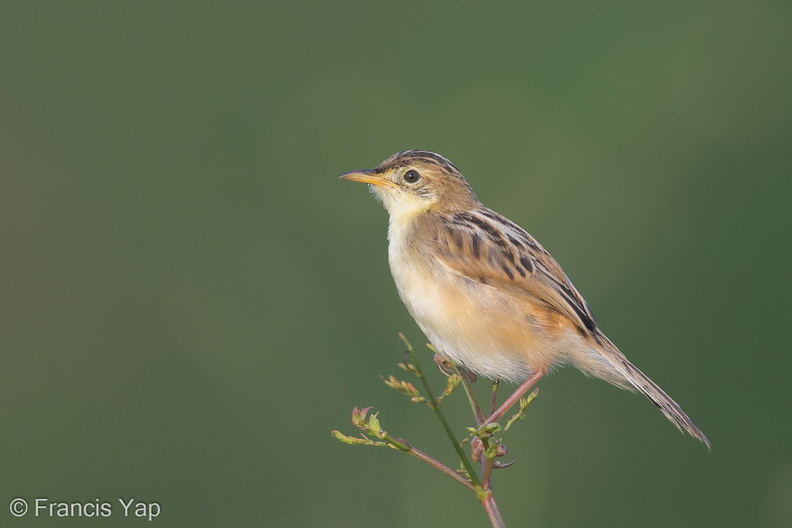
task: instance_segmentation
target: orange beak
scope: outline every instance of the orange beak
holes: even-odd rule
[[[354,170],[346,173],[340,176],[340,178],[352,181],[365,183],[378,186],[388,186],[396,188],[399,186],[381,176],[373,170]]]

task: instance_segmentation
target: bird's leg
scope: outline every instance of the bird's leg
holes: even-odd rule
[[[537,381],[543,377],[546,371],[542,370],[536,370],[511,394],[501,406],[486,419],[482,425],[486,425],[495,422],[508,412],[510,408],[519,402],[520,398],[525,395]]]
[[[439,353],[435,353],[433,357],[433,361],[438,369],[444,376],[448,377],[452,375],[453,373],[451,366],[447,359]]]
[[[477,376],[472,372],[458,365],[453,365],[443,356],[439,353],[435,353],[433,357],[433,361],[440,372],[447,377],[449,377],[455,373],[454,368],[458,370],[461,375],[466,376],[471,383],[477,382]]]

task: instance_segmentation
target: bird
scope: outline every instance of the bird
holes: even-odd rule
[[[339,178],[366,184],[388,212],[388,263],[400,297],[415,321],[441,356],[472,373],[519,386],[483,424],[496,422],[540,379],[555,368],[567,365],[619,387],[645,395],[670,421],[711,449],[709,440],[672,398],[626,358],[599,328],[588,305],[551,254],[525,230],[503,216],[484,206],[456,166],[442,155],[426,150],[403,150],[392,155],[372,169],[349,171]]]

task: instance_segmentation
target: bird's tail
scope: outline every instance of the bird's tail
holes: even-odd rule
[[[599,333],[596,340],[603,346],[597,352],[601,353],[600,361],[605,360],[610,371],[606,374],[602,371],[590,370],[591,374],[606,380],[613,384],[629,390],[636,390],[645,396],[661,410],[663,414],[683,432],[686,432],[703,443],[711,450],[710,442],[704,434],[687,415],[678,404],[653,381],[627,359],[607,337]]]

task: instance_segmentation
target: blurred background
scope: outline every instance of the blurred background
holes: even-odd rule
[[[375,405],[386,429],[453,464],[453,454],[431,413],[382,385],[378,375],[400,374],[401,330],[430,362],[424,339],[395,294],[386,259],[386,214],[361,185],[336,179],[344,171],[372,167],[397,150],[420,147],[444,154],[461,169],[486,204],[524,226],[554,254],[589,302],[602,328],[629,357],[677,400],[712,440],[713,452],[675,430],[649,402],[566,368],[540,383],[542,393],[507,442],[516,466],[496,474],[496,492],[509,527],[642,526],[792,527],[792,414],[789,282],[792,179],[792,8],[787,1],[522,3],[237,2],[5,2],[0,9],[0,520],[3,526],[85,526],[85,518],[12,517],[12,499],[113,504],[113,516],[95,521],[97,526],[141,526],[140,518],[124,518],[118,499],[160,503],[159,526],[254,526],[343,527],[487,526],[486,517],[470,492],[410,458],[386,449],[346,447],[330,437],[330,429],[352,433],[351,407]],[[461,393],[445,405],[461,437],[471,420]]]

